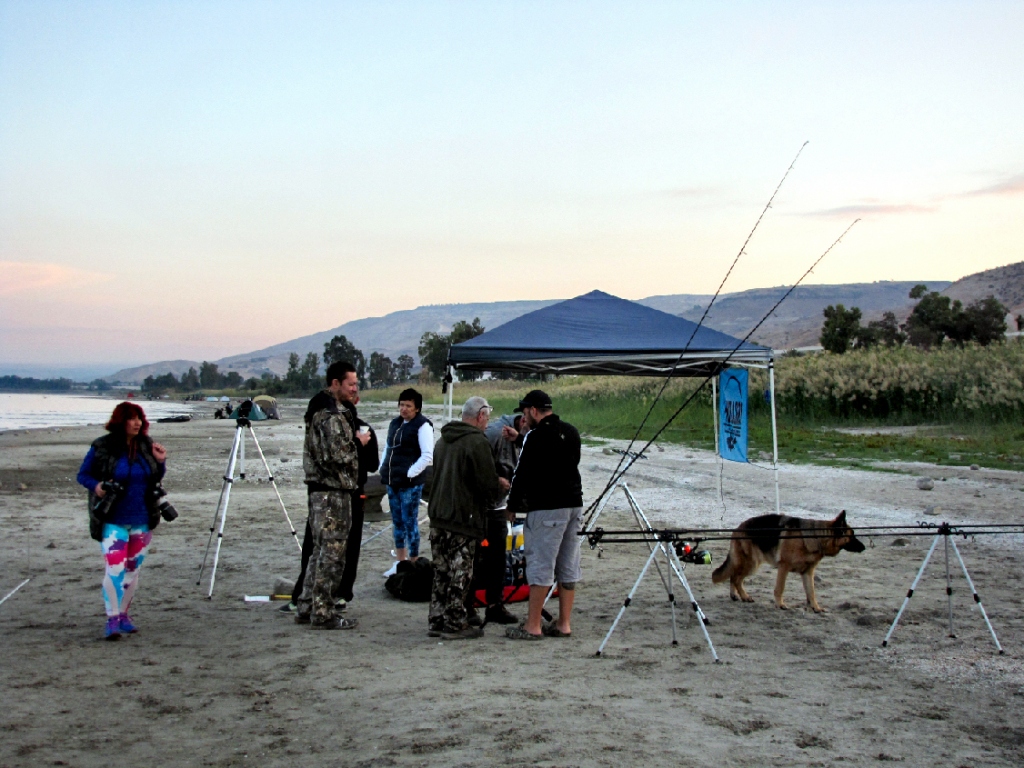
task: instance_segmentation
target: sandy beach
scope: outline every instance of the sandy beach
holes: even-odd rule
[[[233,436],[234,422],[205,418],[182,424],[153,424],[152,435],[169,449],[167,489],[181,517],[157,529],[133,608],[141,632],[118,643],[102,642],[101,557],[87,530],[84,495],[74,476],[97,427],[0,433],[0,597],[29,576],[31,581],[0,607],[2,644],[0,766],[98,766],[130,761],[137,765],[548,766],[822,766],[826,765],[1007,766],[1024,764],[1024,560],[1020,537],[982,537],[957,542],[1006,653],[1000,657],[959,570],[953,579],[955,638],[949,638],[941,545],[888,649],[881,642],[932,540],[876,538],[863,554],[843,553],[819,566],[818,597],[829,613],[808,612],[798,576],[789,578],[787,612],[772,606],[773,572],[765,568],[746,583],[755,604],[731,603],[726,585],[711,585],[711,566],[687,565],[686,575],[711,624],[708,629],[721,663],[715,663],[681,591],[676,648],[664,589],[656,573],[648,575],[601,658],[594,655],[647,556],[644,544],[606,544],[600,552],[585,547],[572,638],[530,643],[507,641],[498,626],[476,641],[442,642],[426,636],[426,605],[395,601],[382,589],[392,543],[387,534],[365,545],[350,614],[361,622],[353,632],[309,632],[267,604],[244,603],[243,595],[268,595],[278,577],[295,578],[299,555],[251,442],[247,447],[247,481],[234,485],[213,599],[196,582]],[[846,508],[851,525],[912,524],[919,520],[984,523],[1020,522],[1024,475],[1014,472],[901,465],[879,473],[784,464],[781,475],[783,512],[826,519]],[[733,526],[749,516],[774,511],[773,475],[761,468],[727,465],[722,472],[724,500],[718,492],[719,465],[711,453],[668,445],[637,464],[627,481],[656,526]],[[280,422],[262,422],[255,428],[300,533],[306,506],[301,470],[301,403],[285,401]],[[585,447],[581,467],[587,503],[602,488],[618,458],[606,444]],[[600,523],[609,530],[635,525],[621,492],[610,501]],[[392,409],[364,402],[360,414],[382,431]],[[935,478],[934,491],[917,490],[920,475]],[[726,545],[710,545],[716,565],[725,558]],[[364,537],[383,526],[367,524]]]

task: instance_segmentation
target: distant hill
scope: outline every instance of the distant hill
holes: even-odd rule
[[[831,303],[861,308],[865,323],[878,318],[886,311],[893,311],[902,321],[914,303],[907,296],[914,285],[921,283],[967,303],[992,294],[1006,305],[1013,316],[1024,311],[1024,261],[962,278],[954,283],[946,281],[886,281],[856,284],[800,286],[760,328],[752,340],[779,349],[817,345],[823,319],[822,310]],[[478,318],[488,330],[529,312],[556,303],[559,299],[546,300],[434,305],[393,312],[388,315],[351,321],[338,327],[246,353],[225,357],[215,361],[223,372],[234,370],[246,378],[266,373],[285,374],[289,354],[322,353],[325,342],[342,333],[367,355],[377,350],[394,359],[408,353],[418,362],[417,345],[424,331],[447,332],[456,321]],[[788,288],[783,286],[720,295],[705,323],[712,328],[743,338]],[[640,299],[639,303],[697,321],[712,296],[705,294],[669,294]],[[176,360],[123,369],[104,378],[109,381],[137,384],[148,376],[171,372],[178,376],[201,363],[187,360]]]
[[[886,311],[894,311],[901,319],[906,316],[915,302],[907,296],[917,283],[925,283],[933,290],[941,290],[951,285],[948,281],[917,281],[897,282],[883,281],[873,283],[800,286],[759,329],[750,340],[778,349],[817,345],[825,307],[841,303],[847,307],[856,306],[862,310],[864,323],[878,318]],[[787,290],[788,286],[756,289],[720,296],[705,322],[708,326],[740,338],[744,337]],[[704,310],[700,307],[679,313],[685,318],[697,321]]]
[[[991,295],[1003,303],[1013,317],[1024,312],[1024,261],[969,275],[949,285],[942,293],[954,299],[959,299],[965,306],[976,300],[983,299]],[[1011,321],[1009,330],[1017,330]]]
[[[179,378],[193,366],[198,372],[201,362],[186,360],[174,360],[155,363],[123,369],[102,378],[109,383],[117,383],[137,385],[150,376],[158,376],[172,373]]]

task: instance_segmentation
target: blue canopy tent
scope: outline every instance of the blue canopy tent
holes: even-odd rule
[[[712,376],[713,387],[717,390],[717,374],[726,366],[768,369],[773,438],[773,466],[776,476],[776,496],[778,505],[777,444],[774,387],[773,350],[697,324],[692,321],[596,290],[589,293],[533,311],[450,348],[448,362],[453,370],[519,372],[524,373],[696,377]],[[448,420],[452,418],[453,386],[448,387],[446,402]],[[716,453],[718,440],[717,409],[716,414]]]

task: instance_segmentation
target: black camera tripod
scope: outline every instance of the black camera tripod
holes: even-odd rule
[[[948,523],[944,522],[938,526],[931,546],[882,644],[886,647],[898,624],[936,548],[941,537],[944,542],[945,560],[946,592],[948,600],[949,637],[954,638],[952,593],[949,552],[951,546],[957,558],[972,593],[974,601],[977,604],[999,653],[1004,653],[958,548],[952,538],[959,531]]]
[[[269,481],[274,490],[286,519],[292,536],[301,554],[302,546],[297,537],[297,533],[249,419],[244,417],[236,419],[236,429],[226,473],[223,478],[222,487],[202,564],[199,571],[197,586],[201,584],[203,573],[210,552],[215,530],[218,536],[213,560],[207,597],[212,598],[217,567],[222,543],[231,488],[234,482],[234,474],[237,461],[240,457],[240,479],[245,480],[245,452],[243,431],[247,428],[268,475]]]

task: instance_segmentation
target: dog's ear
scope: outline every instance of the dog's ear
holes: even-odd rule
[[[842,510],[835,520],[833,522],[834,526],[839,527],[846,527],[846,511]]]

